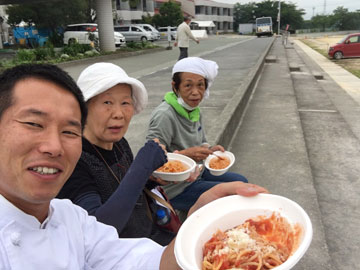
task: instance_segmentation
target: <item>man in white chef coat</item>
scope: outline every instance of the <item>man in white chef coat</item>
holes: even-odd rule
[[[148,239],[119,239],[116,231],[113,227],[97,222],[95,218],[88,215],[86,211],[67,200],[53,199],[72,172],[81,154],[81,141],[82,131],[86,118],[86,107],[81,92],[71,77],[56,66],[50,65],[37,64],[33,65],[22,65],[8,70],[0,75],[0,269],[12,270],[67,269],[97,269],[101,270],[114,269],[128,270],[178,269],[173,251],[174,241],[168,247],[163,247]],[[248,197],[267,190],[255,185],[234,182],[218,186],[203,194],[189,212],[191,213],[208,202],[220,197],[237,193]]]

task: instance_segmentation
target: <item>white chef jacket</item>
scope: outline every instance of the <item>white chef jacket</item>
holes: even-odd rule
[[[48,218],[41,224],[36,218],[23,212],[0,195],[0,270],[56,270],[60,269],[73,270],[108,270],[112,269],[131,270],[152,270],[159,269],[160,261],[164,248],[151,240],[146,238],[136,239],[119,239],[116,230],[112,227],[98,222],[83,209],[75,205],[71,201],[55,199],[51,201]]]

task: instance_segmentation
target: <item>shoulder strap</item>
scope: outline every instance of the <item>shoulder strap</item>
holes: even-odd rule
[[[150,197],[162,204],[168,208],[176,215],[176,213],[172,206],[165,200],[157,195],[146,188],[144,188],[144,192]]]

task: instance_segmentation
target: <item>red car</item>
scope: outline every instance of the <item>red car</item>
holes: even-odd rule
[[[336,59],[346,58],[353,57],[360,57],[360,33],[353,33],[355,34],[350,34],[341,39],[338,43],[330,47],[328,53],[329,57]]]

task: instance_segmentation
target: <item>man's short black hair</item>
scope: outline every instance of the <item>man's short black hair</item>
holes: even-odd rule
[[[186,22],[187,21],[191,21],[191,18],[187,16],[184,16],[184,21]]]
[[[81,123],[83,128],[86,120],[87,110],[83,95],[81,91],[74,80],[64,71],[58,67],[54,65],[48,64],[22,64],[6,70],[0,75],[0,120],[5,110],[6,110],[13,104],[13,90],[16,84],[20,81],[30,78],[34,78],[51,82],[67,90],[74,95],[78,102],[80,107],[81,113]]]

